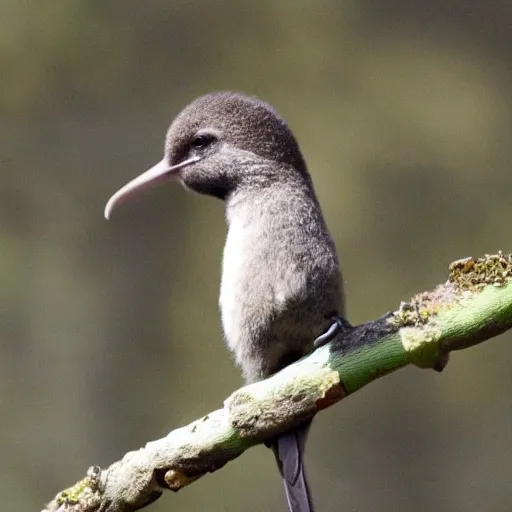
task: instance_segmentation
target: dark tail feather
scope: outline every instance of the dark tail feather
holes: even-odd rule
[[[310,426],[310,422],[294,430],[286,433],[281,436],[273,443],[272,447],[282,476],[290,512],[314,512],[313,503],[306,476],[303,461],[303,457],[305,445]]]

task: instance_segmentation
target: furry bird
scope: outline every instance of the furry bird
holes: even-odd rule
[[[343,321],[332,322],[345,315],[342,279],[335,246],[326,226],[310,175],[296,139],[285,122],[270,105],[254,97],[228,92],[215,92],[199,97],[181,111],[172,123],[167,133],[163,160],[116,192],[107,203],[104,215],[108,218],[118,204],[140,191],[162,181],[177,180],[190,190],[219,198],[225,202],[228,231],[223,258],[220,305],[225,340],[241,369],[247,383],[266,378],[312,351],[316,343],[325,342]],[[302,456],[310,422],[280,437],[272,445],[284,483],[290,510],[294,512],[312,512],[313,506],[304,470]]]

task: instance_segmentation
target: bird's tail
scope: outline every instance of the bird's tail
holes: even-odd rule
[[[290,512],[314,512],[313,502],[306,476],[303,460],[304,449],[310,425],[310,421],[296,429],[286,433],[277,438],[271,446],[273,450],[282,476]]]

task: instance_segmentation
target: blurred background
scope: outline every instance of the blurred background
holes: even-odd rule
[[[196,95],[219,89],[241,90],[265,98],[286,118],[299,139],[344,267],[350,320],[356,324],[384,314],[415,293],[445,281],[449,262],[457,258],[511,249],[512,123],[512,3],[502,1],[420,0],[376,2],[346,0],[202,2],[151,0],[2,2],[0,6],[0,145],[0,376],[1,436],[0,495],[9,512],[38,510],[60,490],[76,481],[92,463],[107,466],[126,453],[216,408],[242,381],[223,344],[217,302],[225,230],[223,203],[186,192],[178,186],[163,186],[123,206],[108,223],[102,209],[113,191],[162,157],[164,135],[171,118]],[[308,444],[308,468],[319,511],[509,511],[512,506],[512,401],[512,334],[507,334],[476,348],[455,354],[442,375],[409,367],[373,384],[317,417]],[[177,494],[165,494],[151,511],[286,511],[283,490],[270,452],[259,447]]]

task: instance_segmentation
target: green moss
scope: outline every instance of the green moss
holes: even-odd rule
[[[443,284],[436,287],[433,291],[420,293],[407,302],[402,302],[397,310],[390,317],[388,321],[398,328],[403,345],[409,356],[410,362],[420,367],[427,368],[431,367],[442,368],[445,355],[438,343],[441,336],[450,326],[446,324],[450,310],[454,311],[467,304],[467,300],[476,298],[486,289],[497,287],[503,287],[512,280],[512,255],[506,255],[501,250],[497,254],[489,255],[477,259],[470,257],[458,260],[450,264],[448,280]]]
[[[87,476],[78,482],[73,486],[60,492],[57,496],[56,499],[58,505],[71,505],[81,503],[91,502],[95,494],[98,492],[99,478],[101,471],[99,467],[94,466],[89,469]]]
[[[505,255],[501,250],[497,254],[489,255],[488,254],[481,258],[475,259],[471,257],[466,258],[455,261],[450,266],[449,282],[454,284],[459,290],[478,291],[488,285],[492,285],[498,287],[505,285],[511,279],[512,271],[512,254]]]
[[[455,301],[455,288],[451,285],[440,285],[435,290],[428,292],[424,292],[412,297],[409,302],[402,302],[399,307],[390,317],[388,321],[399,328],[408,327],[420,327],[428,324],[432,317],[436,316],[442,309],[446,309],[451,303]]]
[[[449,265],[449,276],[447,282],[439,286],[434,291],[420,293],[407,302],[402,302],[399,307],[392,315],[388,321],[399,328],[406,327],[420,327],[427,324],[442,311],[445,311],[458,304],[470,294],[479,292],[486,286],[490,285],[500,287],[508,283],[512,277],[512,255],[506,255],[501,250],[497,254],[489,255],[477,259],[470,257],[457,260]]]

